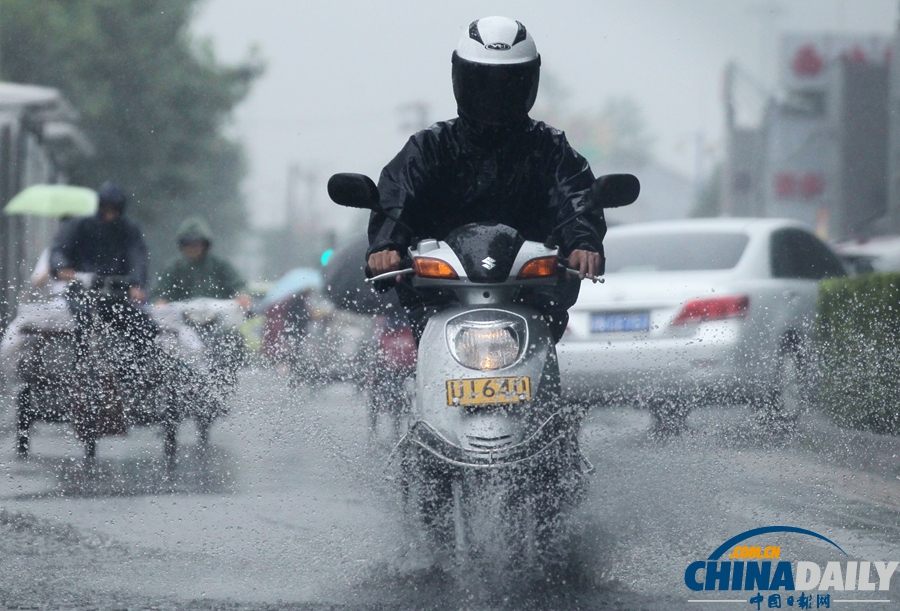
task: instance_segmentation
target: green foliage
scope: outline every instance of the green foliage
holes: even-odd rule
[[[156,264],[161,263],[160,248],[174,249],[173,230],[185,216],[199,214],[207,218],[221,237],[228,239],[246,223],[240,184],[246,169],[240,145],[222,135],[232,111],[247,94],[262,66],[253,57],[237,66],[219,66],[208,44],[197,43],[188,31],[197,0],[0,0],[0,75],[4,80],[59,88],[81,114],[80,125],[97,149],[94,157],[77,160],[69,171],[71,183],[95,187],[108,178],[121,181],[132,195],[130,213],[141,221],[148,232]]]
[[[885,433],[900,433],[900,273],[878,273],[845,278],[824,280],[821,284],[818,308],[818,331],[824,376],[822,392],[823,407],[838,424]]]

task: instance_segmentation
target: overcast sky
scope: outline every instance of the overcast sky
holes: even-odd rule
[[[233,132],[245,143],[251,169],[245,188],[255,225],[271,226],[283,221],[288,165],[294,163],[315,174],[315,215],[328,224],[332,211],[323,187],[328,176],[336,171],[358,171],[376,178],[382,167],[401,147],[411,131],[400,127],[406,118],[399,108],[414,101],[426,103],[430,122],[456,115],[450,79],[450,55],[465,27],[476,18],[498,14],[518,19],[532,32],[542,56],[542,70],[553,75],[570,93],[570,109],[596,110],[609,95],[630,95],[642,106],[649,131],[656,139],[654,153],[660,161],[690,177],[694,171],[697,133],[715,149],[722,137],[721,78],[724,63],[733,58],[768,86],[776,85],[777,42],[780,32],[809,31],[891,33],[896,27],[899,0],[577,0],[553,2],[546,0],[495,1],[456,0],[449,2],[402,0],[363,2],[356,0],[208,0],[195,19],[195,33],[212,41],[220,61],[241,60],[255,45],[268,68],[237,113]]]

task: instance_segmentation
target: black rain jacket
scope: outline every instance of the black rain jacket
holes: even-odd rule
[[[414,230],[414,234],[383,214],[372,212],[368,229],[370,247],[367,254],[389,249],[398,250],[403,256],[414,239],[442,239],[454,229],[473,222],[498,222],[514,228],[527,240],[544,241],[554,227],[581,206],[583,198],[594,182],[594,177],[587,161],[570,147],[562,131],[529,118],[506,132],[483,130],[463,117],[436,124],[413,135],[401,151],[382,171],[378,185],[381,206]],[[568,224],[562,233],[561,253],[568,255],[572,250],[582,249],[603,254],[602,243],[607,228],[600,212],[593,216],[594,225],[582,218]]]
[[[115,223],[105,223],[98,215],[74,220],[61,227],[54,239],[51,247],[50,266],[53,271],[66,268],[71,268],[77,271],[108,275],[126,276],[132,286],[147,287],[149,255],[148,250],[139,226],[128,218],[120,217]]]

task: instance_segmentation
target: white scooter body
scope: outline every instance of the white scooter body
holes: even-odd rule
[[[415,276],[412,287],[440,287],[455,293],[459,303],[430,316],[419,344],[415,396],[406,440],[426,450],[438,459],[455,466],[487,469],[498,468],[531,461],[571,433],[558,403],[559,373],[554,344],[549,326],[537,310],[512,302],[523,287],[539,285],[554,286],[558,281],[555,261],[552,276],[532,279],[516,279],[524,265],[533,259],[557,258],[558,252],[537,242],[524,242],[505,281],[487,283],[470,280],[456,253],[444,242],[425,240],[409,252],[410,258],[426,257],[447,262],[459,276],[458,280],[432,279]],[[465,365],[453,354],[454,337],[464,332],[474,320],[474,328],[499,327],[515,330],[509,334],[517,340],[517,353],[500,367],[483,369]],[[493,380],[487,389],[478,389],[485,379]],[[482,355],[489,360],[489,350]]]

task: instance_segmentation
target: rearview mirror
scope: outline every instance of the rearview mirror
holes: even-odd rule
[[[342,206],[363,209],[380,210],[380,196],[376,185],[367,175],[351,173],[339,173],[331,176],[327,184],[327,192],[332,201]]]
[[[636,201],[640,193],[640,181],[632,174],[610,174],[601,176],[597,179],[591,188],[587,202],[590,207],[608,209],[626,206]]]

